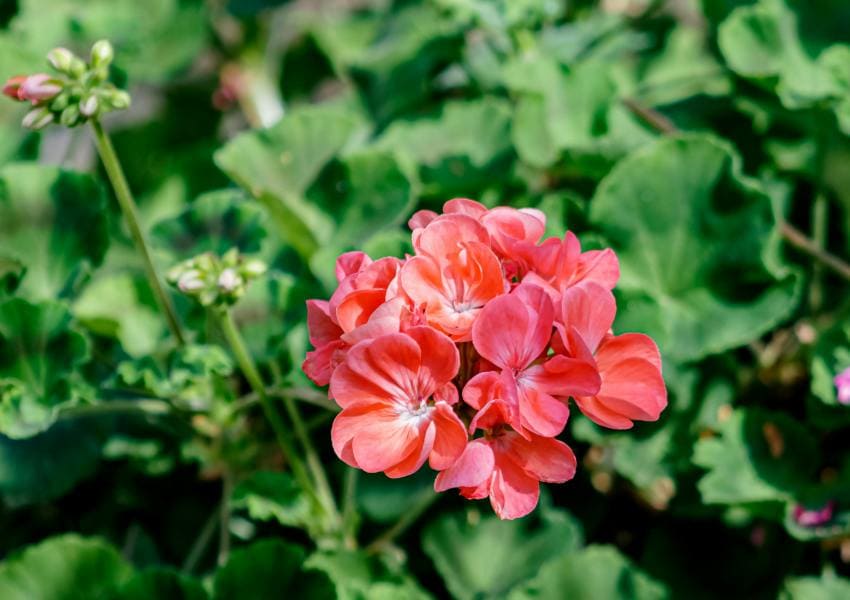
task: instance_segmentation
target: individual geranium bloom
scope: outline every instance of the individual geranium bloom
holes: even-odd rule
[[[388,257],[372,262],[365,256],[358,264],[358,268],[344,277],[329,301],[329,310],[332,317],[346,333],[365,323],[373,312],[387,300],[397,295],[393,289],[397,288],[395,281],[402,262],[398,258]],[[336,272],[344,274],[349,265],[341,266],[338,260]]]
[[[458,401],[457,390],[452,382],[459,368],[459,356],[456,346],[449,338],[429,327],[419,326],[407,329],[405,333],[392,333],[359,343],[349,350],[343,363],[336,368],[331,379],[331,394],[343,410],[335,418],[332,428],[332,442],[337,455],[348,464],[368,472],[383,472],[390,477],[402,477],[417,471],[427,459],[431,467],[438,470],[447,469],[462,454],[467,442],[466,428],[450,406]]]
[[[514,519],[527,515],[536,507],[539,497],[539,482],[563,483],[573,478],[576,470],[576,458],[571,449],[561,441],[551,438],[532,435],[525,437],[502,426],[487,432],[483,438],[478,438],[468,443],[462,455],[452,466],[438,474],[434,486],[436,491],[441,492],[453,488],[460,488],[460,494],[469,499],[482,499],[488,497],[495,512],[501,519]]]
[[[839,374],[835,376],[834,381],[836,388],[838,401],[842,404],[850,404],[850,368],[847,368]]]
[[[555,300],[566,289],[582,281],[592,281],[609,290],[614,288],[620,276],[618,259],[611,249],[582,252],[579,240],[572,232],[567,232],[563,239],[555,238],[547,238],[539,246],[527,248],[522,256],[524,272],[523,281],[539,285],[548,290]]]
[[[427,322],[457,341],[469,340],[471,327],[481,309],[487,302],[505,292],[507,286],[499,260],[489,247],[487,231],[476,220],[464,215],[440,216],[414,235],[414,246],[418,255],[408,259],[400,271],[401,288],[416,307],[424,307]]]
[[[601,386],[597,394],[575,395],[576,403],[582,412],[597,424],[614,429],[629,429],[635,420],[656,421],[667,404],[667,392],[661,372],[661,358],[657,347],[650,337],[642,334],[630,333],[615,336],[610,333],[616,310],[615,299],[610,291],[593,282],[584,282],[563,291],[560,320],[558,325],[560,341],[554,344],[558,350],[562,349],[571,356],[584,357],[592,355],[601,378]]]
[[[315,383],[320,386],[328,385],[334,366],[334,353],[341,349],[345,344],[340,338],[343,332],[337,323],[330,317],[329,302],[321,300],[307,300],[307,320],[310,343],[315,347],[313,351],[308,352],[302,366],[304,373]]]
[[[487,414],[496,407],[507,413],[508,421],[515,430],[553,438],[563,430],[569,415],[567,404],[559,399],[579,395],[593,395],[599,390],[600,380],[592,359],[546,354],[553,330],[554,308],[548,294],[538,286],[521,285],[511,293],[492,300],[481,312],[472,329],[472,341],[477,352],[500,370],[477,374],[468,382],[463,391],[464,401]]]
[[[490,235],[492,247],[500,257],[506,260],[515,260],[523,256],[527,248],[535,246],[544,234],[546,225],[546,219],[545,214],[536,209],[529,208],[517,209],[509,207],[496,207],[485,214],[480,220]]]
[[[537,244],[545,231],[546,219],[545,214],[536,209],[530,208],[517,209],[510,207],[497,207],[489,210],[479,202],[463,198],[456,198],[446,202],[443,207],[443,216],[452,215],[463,215],[469,217],[482,224],[489,235],[489,241],[494,252],[502,259],[511,260],[520,253]],[[425,210],[415,213],[408,223],[414,233],[414,240],[420,231],[441,216],[433,211]]]
[[[385,333],[400,331],[400,320],[406,303],[401,299],[386,307],[388,296],[400,263],[398,259],[391,258],[373,261],[363,252],[352,252],[339,256],[336,266],[336,276],[340,284],[330,301],[312,300],[307,301],[309,338],[315,350],[308,352],[302,368],[309,378],[319,386],[327,385],[334,369],[344,358],[345,350],[356,342]]]

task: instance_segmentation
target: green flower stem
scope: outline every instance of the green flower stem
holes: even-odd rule
[[[360,471],[350,467],[346,469],[343,490],[343,507],[342,511],[344,540],[347,547],[354,549],[357,547],[356,533],[357,525],[356,494],[357,482]]]
[[[405,511],[399,519],[388,529],[369,544],[365,549],[367,553],[372,554],[378,553],[385,549],[398,537],[402,534],[433,504],[439,499],[440,495],[430,490],[420,498],[409,510]]]
[[[147,416],[164,416],[174,413],[173,407],[165,401],[149,398],[142,399],[122,400],[114,400],[93,404],[84,404],[65,408],[60,410],[59,419],[72,419],[91,416],[113,415],[137,413]]]
[[[257,396],[267,419],[272,428],[285,459],[292,469],[293,474],[296,480],[305,492],[315,501],[322,504],[314,485],[305,467],[298,454],[286,428],[280,416],[275,409],[267,393],[260,374],[234,322],[230,311],[226,308],[221,308],[216,311],[221,329],[231,348],[237,362],[252,389]]]
[[[207,520],[203,528],[193,544],[181,568],[184,573],[192,573],[195,569],[203,556],[206,549],[220,521],[220,516],[221,506],[217,506],[210,516]]]
[[[142,257],[145,270],[148,280],[158,304],[165,316],[170,330],[179,344],[183,345],[185,341],[172,301],[163,286],[155,268],[150,254],[149,247],[139,221],[138,210],[116,153],[110,139],[98,119],[92,119],[91,124],[97,148],[137,250]]]
[[[230,552],[230,531],[231,509],[231,498],[233,491],[233,475],[229,470],[225,469],[222,478],[222,499],[220,509],[219,542],[219,546],[217,562],[220,567],[227,562]]]
[[[293,424],[295,433],[303,448],[306,456],[308,466],[315,482],[319,496],[337,529],[342,529],[342,519],[335,502],[333,493],[326,474],[318,455],[312,443],[306,427],[298,409],[292,397],[287,395],[283,397],[283,402],[288,415]]]

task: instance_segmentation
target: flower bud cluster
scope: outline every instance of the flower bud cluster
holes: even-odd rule
[[[176,265],[168,273],[168,280],[186,295],[195,297],[204,306],[226,306],[234,304],[243,296],[251,282],[266,272],[267,267],[263,261],[255,258],[246,258],[235,247],[220,257],[210,252],[199,255]]]
[[[31,103],[32,107],[22,120],[23,127],[36,130],[41,129],[52,123],[58,123],[71,128],[104,113],[129,107],[131,101],[128,92],[118,89],[108,81],[109,71],[114,53],[111,43],[102,39],[93,45],[88,63],[66,48],[55,48],[48,53],[47,60],[56,74],[39,73],[12,77],[3,85],[2,94],[18,101]]]

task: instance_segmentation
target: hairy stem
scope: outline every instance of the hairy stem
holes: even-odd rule
[[[283,402],[288,415],[293,424],[296,435],[305,453],[308,467],[316,484],[317,493],[325,508],[335,525],[337,529],[341,528],[342,521],[327,476],[310,438],[309,434],[292,396],[283,396]]]
[[[216,311],[221,329],[231,348],[237,363],[254,392],[257,396],[267,419],[272,428],[285,459],[292,469],[293,474],[296,480],[305,492],[315,501],[319,501],[315,488],[280,416],[275,409],[268,395],[260,374],[233,320],[229,310],[223,308]]]
[[[779,226],[782,237],[797,249],[811,256],[836,273],[846,280],[850,281],[850,264],[821,248],[815,241],[810,239],[798,229],[786,222],[782,222]]]
[[[91,124],[97,148],[134,243],[138,252],[142,258],[146,275],[160,309],[166,318],[169,329],[179,344],[183,345],[185,341],[172,301],[162,284],[152,260],[145,234],[140,225],[137,206],[134,200],[119,160],[109,137],[102,125],[97,119],[92,119]]]

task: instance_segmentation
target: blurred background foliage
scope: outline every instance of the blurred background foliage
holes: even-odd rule
[[[0,104],[0,557],[0,599],[109,598],[265,598],[278,597],[403,598],[850,598],[850,407],[838,401],[832,377],[850,366],[848,289],[850,245],[850,6],[845,0],[292,0],[0,0],[0,78],[44,69],[45,51],[60,44],[84,53],[95,39],[110,38],[117,48],[112,78],[133,93],[133,108],[107,120],[163,269],[200,252],[232,248],[265,259],[272,268],[235,308],[251,350],[279,393],[313,401],[308,421],[337,487],[355,494],[361,540],[378,539],[363,550],[313,547],[314,517],[281,463],[270,434],[202,309],[176,297],[182,320],[195,332],[190,347],[172,346],[85,130],[23,131],[19,106]],[[622,262],[617,331],[649,332],[660,344],[671,403],[659,422],[606,433],[574,413],[567,438],[583,464],[573,483],[551,487],[535,515],[520,522],[498,522],[485,507],[446,494],[434,501],[427,472],[400,482],[363,474],[354,490],[330,448],[323,392],[312,389],[298,368],[307,348],[304,300],[332,292],[334,257],[351,248],[401,256],[411,248],[404,224],[414,209],[438,207],[452,196],[544,210],[552,236],[571,228],[587,248],[612,246]]]

